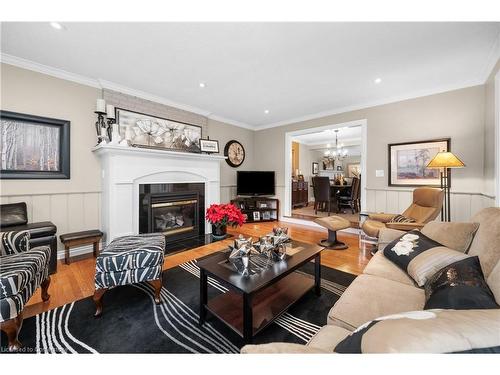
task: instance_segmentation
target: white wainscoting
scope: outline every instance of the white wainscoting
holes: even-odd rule
[[[408,189],[375,189],[367,188],[366,211],[371,212],[400,213],[404,211],[412,202],[412,190]],[[451,217],[453,221],[467,221],[476,213],[483,208],[490,207],[495,205],[495,198],[481,193],[457,192],[451,192]]]
[[[0,204],[26,202],[28,214],[29,222],[51,221],[57,226],[58,246],[58,258],[64,258],[64,247],[59,240],[59,235],[70,232],[94,229],[101,229],[101,215],[100,206],[101,194],[100,191],[61,193],[45,194],[15,195],[4,196],[0,197]],[[92,246],[83,246],[80,248],[72,248],[71,252],[72,256],[92,252]]]

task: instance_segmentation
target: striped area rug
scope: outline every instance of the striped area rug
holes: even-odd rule
[[[20,339],[24,346],[22,351],[26,353],[238,353],[243,343],[241,338],[223,324],[208,315],[208,322],[202,327],[198,326],[199,292],[199,269],[196,259],[164,272],[163,288],[161,293],[162,305],[155,305],[153,297],[153,289],[147,284],[139,284],[115,288],[107,292],[104,297],[104,312],[101,318],[93,318],[95,307],[91,297],[74,302],[25,320],[20,335]],[[256,337],[254,343],[282,342],[307,343],[326,322],[328,311],[356,276],[324,267],[322,267],[322,294],[319,298],[311,291],[296,303]],[[227,291],[227,287],[209,277],[209,298]],[[313,264],[308,264],[298,271],[313,278]],[[2,331],[1,348],[3,353],[6,348],[6,338]]]

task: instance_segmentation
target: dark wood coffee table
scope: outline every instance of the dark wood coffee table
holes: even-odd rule
[[[244,339],[245,343],[251,343],[254,336],[266,327],[311,289],[319,296],[321,292],[320,284],[321,278],[321,252],[324,248],[314,244],[292,241],[287,250],[287,256],[285,260],[276,263],[271,267],[257,274],[249,276],[243,276],[225,265],[221,264],[228,256],[228,252],[219,252],[197,262],[200,268],[200,325],[204,324],[208,311],[233,330]],[[207,290],[208,284],[207,280],[208,275],[226,286],[231,290],[208,300]],[[293,272],[314,258],[315,264],[315,273],[314,278]]]

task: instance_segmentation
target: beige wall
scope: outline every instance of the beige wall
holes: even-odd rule
[[[494,160],[495,154],[495,110],[498,110],[498,102],[496,107],[495,104],[495,75],[500,71],[500,60],[499,60],[490,75],[485,85],[485,125],[484,148],[484,190],[486,194],[495,195],[495,167],[496,165]]]
[[[237,140],[242,144],[246,152],[244,162],[240,167],[236,168],[231,167],[225,162],[221,162],[221,202],[227,202],[236,196],[236,170],[254,170],[254,131],[234,126],[221,122],[212,119],[208,119],[208,135],[211,139],[218,140],[219,142],[220,153],[223,154],[226,143],[230,140]]]
[[[261,169],[264,165],[277,171],[277,195],[282,201],[284,196],[284,174],[285,132],[363,119],[367,119],[367,190],[378,191],[405,190],[388,187],[387,176],[387,144],[392,143],[450,137],[452,150],[463,159],[468,168],[453,171],[452,188],[455,192],[484,193],[483,182],[484,119],[485,102],[484,86],[481,85],[448,92],[339,114],[259,131],[255,134],[255,167]],[[375,196],[368,195],[367,200],[375,203],[367,209],[382,211],[404,207],[412,196],[403,191],[404,196],[382,194]],[[375,169],[385,170],[385,177],[375,177]],[[469,207],[461,216],[469,215],[473,210],[469,202]]]
[[[100,191],[100,165],[97,159],[89,150],[96,144],[94,125],[95,121],[94,114],[96,98],[100,96],[100,90],[68,81],[55,78],[42,74],[1,63],[1,109],[11,111],[67,120],[71,122],[70,126],[71,140],[71,178],[66,180],[1,180],[2,195],[42,193],[50,193]]]

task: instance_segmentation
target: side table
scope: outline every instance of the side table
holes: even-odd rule
[[[74,246],[89,244],[93,244],[93,254],[95,258],[99,252],[99,243],[103,237],[103,233],[99,230],[88,230],[86,231],[74,232],[60,235],[60,241],[64,244],[65,248],[65,263],[70,265],[70,248]]]

